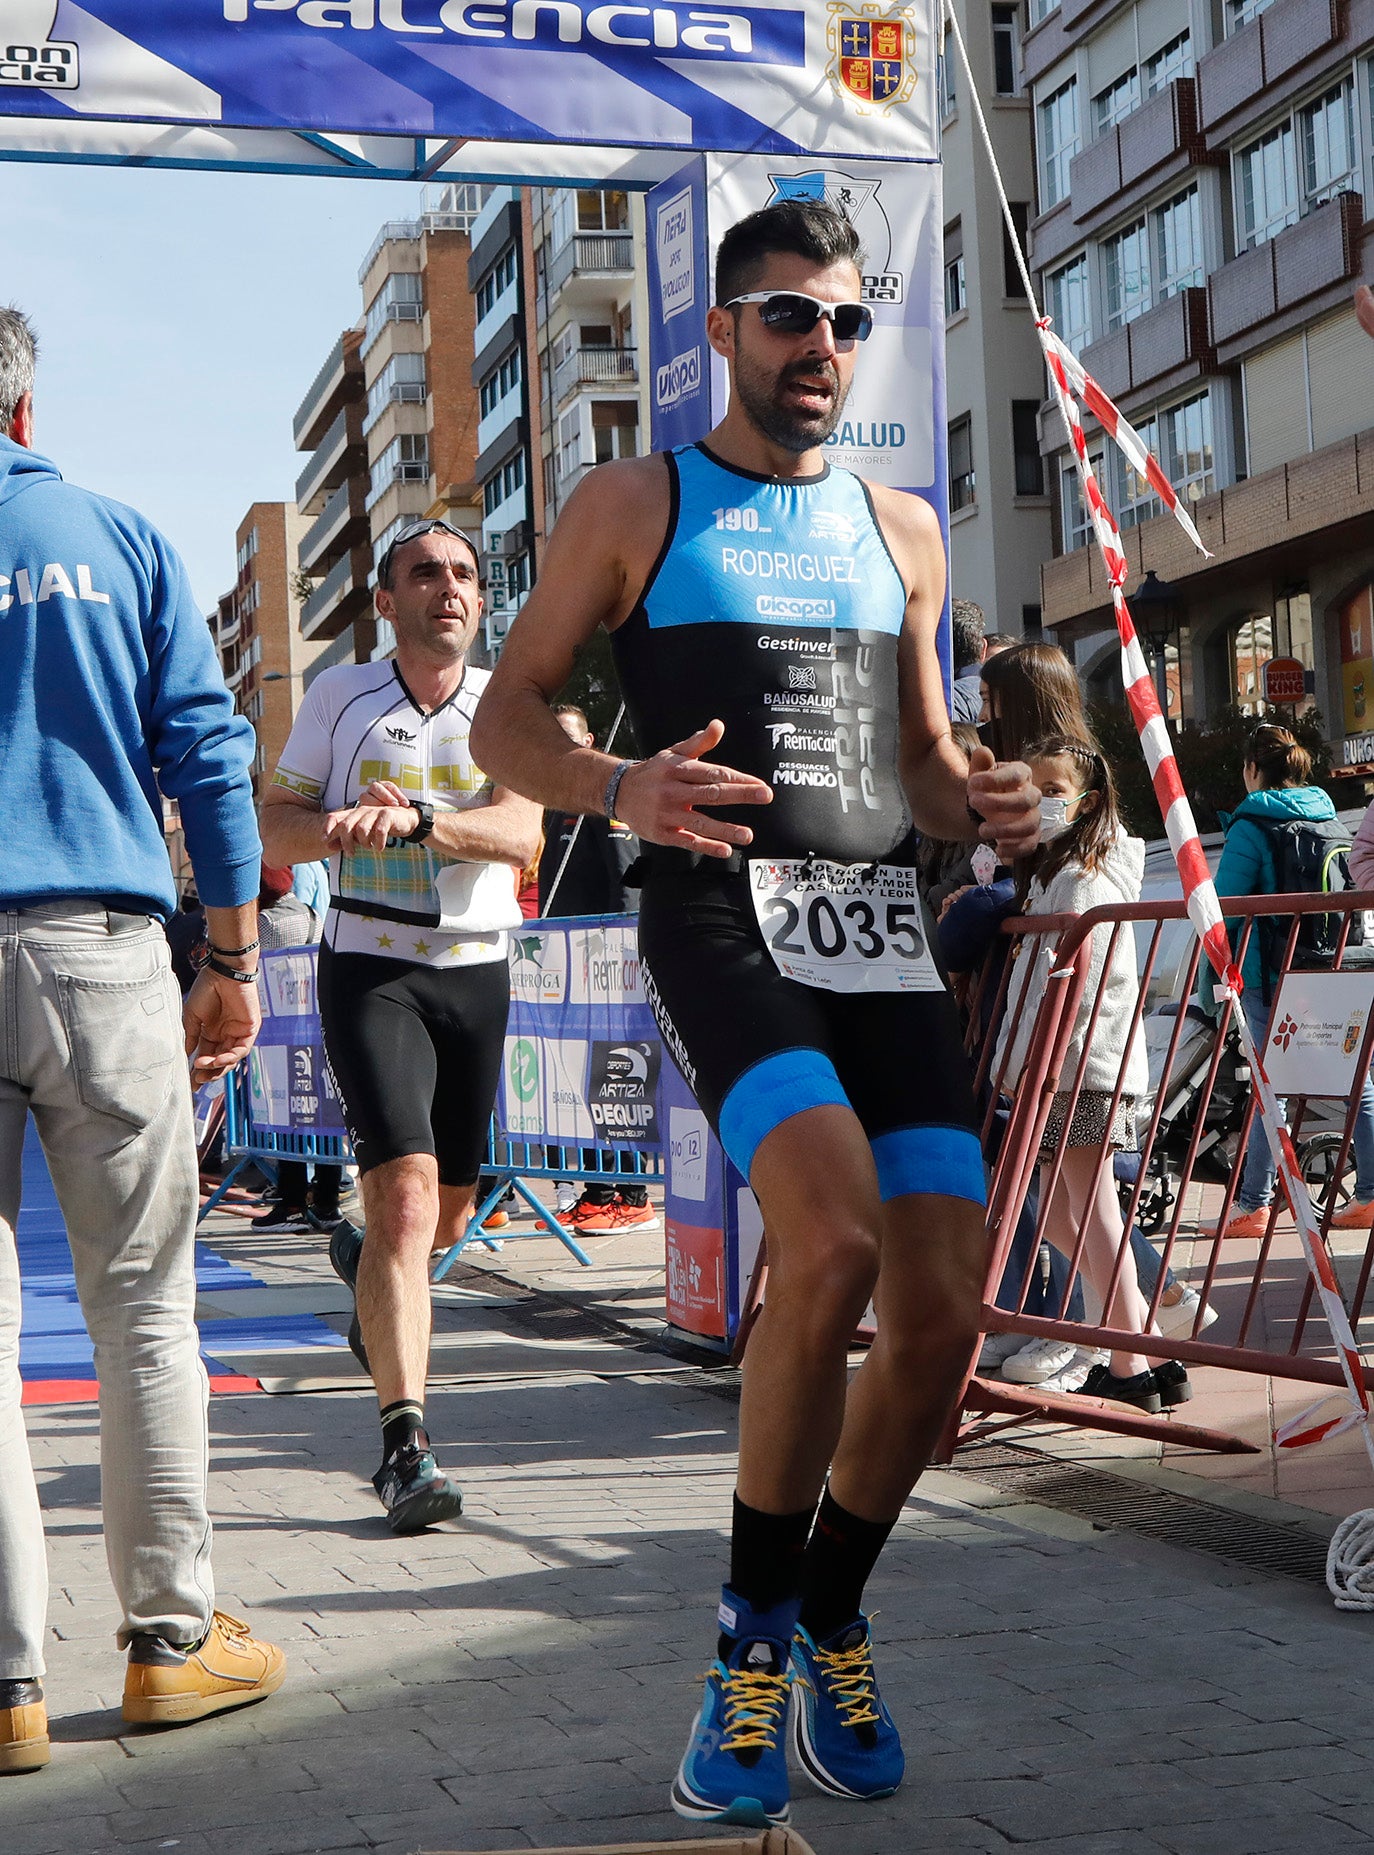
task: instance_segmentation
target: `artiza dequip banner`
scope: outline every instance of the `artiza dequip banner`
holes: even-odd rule
[[[0,115],[126,119],[320,132],[437,135],[496,141],[876,155],[892,160],[935,160],[939,154],[933,96],[935,0],[892,6],[880,0],[725,0],[718,6],[679,0],[601,4],[594,0],[86,0],[5,0],[0,9]]]

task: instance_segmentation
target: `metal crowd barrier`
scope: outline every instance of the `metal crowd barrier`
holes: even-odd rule
[[[501,1134],[492,1120],[482,1177],[487,1187],[476,1204],[464,1236],[447,1251],[431,1279],[441,1280],[466,1248],[477,1242],[496,1253],[504,1243],[553,1234],[583,1266],[593,1267],[592,1259],[528,1186],[531,1179],[568,1180],[585,1184],[662,1181],[664,1169],[662,1156],[652,1151],[597,1149],[574,1143],[558,1144],[512,1139]],[[254,1122],[246,1062],[225,1076],[222,1110],[212,1109],[199,1153],[202,1159],[222,1123],[225,1154],[233,1163],[199,1210],[198,1223],[217,1207],[246,1168],[255,1162],[274,1179],[281,1159],[349,1166],[354,1160],[347,1135],[260,1128]],[[537,1219],[534,1230],[489,1232],[481,1226],[509,1188],[522,1198]]]
[[[1002,924],[1014,952],[1030,959],[1047,935],[1055,939],[1052,966],[1041,997],[1020,999],[1005,1046],[1009,1053],[1024,1012],[1034,1011],[1028,1052],[993,1166],[987,1218],[990,1248],[983,1312],[984,1333],[1012,1332],[1141,1355],[1338,1387],[1344,1382],[1325,1324],[1311,1320],[1313,1289],[1294,1230],[1290,1244],[1278,1228],[1285,1202],[1278,1188],[1259,1242],[1225,1237],[1249,1141],[1264,1139],[1245,1069],[1237,1067],[1227,1000],[1214,1027],[1193,1006],[1201,952],[1180,901],[1100,908],[1082,916],[1019,917]],[[1066,1128],[1077,1105],[1102,1003],[1102,986],[1091,1000],[1083,1056],[1069,1076],[1064,1060],[1088,982],[1090,939],[1095,930],[1114,948],[1123,932],[1136,932],[1140,984],[1131,1026],[1146,1029],[1151,1089],[1143,1101],[1134,1179],[1119,1186],[1124,1228],[1102,1304],[1111,1307],[1119,1284],[1136,1276],[1129,1234],[1134,1223],[1147,1235],[1159,1264],[1143,1324],[1155,1323],[1170,1267],[1201,1297],[1191,1332],[1176,1338],[1067,1317],[1073,1282],[1085,1252],[1086,1213],[1071,1230],[1067,1277],[1057,1307],[1037,1315],[1025,1312],[1063,1162],[1062,1140],[1042,1178],[1033,1234],[1012,1309],[996,1306],[1017,1228],[1039,1165],[1040,1143],[1057,1091],[1069,1094]],[[965,1436],[988,1429],[985,1419],[1052,1420],[1230,1452],[1252,1451],[1255,1446],[1224,1432],[1133,1411],[1123,1404],[978,1376],[972,1368],[962,1398]],[[1360,1088],[1374,1050],[1373,1009],[1362,1027],[1349,1102],[1289,1095],[1288,1123],[1328,1249],[1331,1216],[1350,1196],[1347,1177]],[[1374,894],[1225,897],[1240,966],[1261,918],[1289,917],[1280,975],[1307,969],[1294,963],[1300,916],[1318,913],[1342,917],[1333,971],[1367,970],[1374,952],[1348,944],[1353,920],[1374,906]],[[996,946],[965,997],[987,1151],[1005,1101],[1006,1058],[994,1074],[994,1057],[1015,961]],[[1347,1304],[1353,1326],[1364,1315],[1374,1257],[1374,1228],[1357,1255],[1344,1254]],[[1090,1204],[1115,1157],[1103,1137],[1086,1202]],[[1109,1123],[1124,1091],[1124,1051],[1110,1099]],[[1200,1327],[1209,1301],[1220,1317],[1204,1339]],[[946,1460],[957,1438],[953,1426],[943,1445]]]

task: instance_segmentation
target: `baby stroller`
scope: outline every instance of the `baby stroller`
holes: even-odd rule
[[[1250,1094],[1248,1067],[1242,1062],[1238,1038],[1229,1027],[1210,1100],[1203,1101],[1217,1036],[1217,1025],[1194,1003],[1183,1008],[1185,1021],[1167,1078],[1163,1075],[1179,1008],[1171,1004],[1143,1021],[1149,1065],[1150,1093],[1141,1106],[1141,1132],[1147,1128],[1162,1088],[1164,1099],[1137,1211],[1137,1223],[1143,1232],[1153,1235],[1165,1227],[1176,1202],[1199,1114],[1203,1119],[1191,1176],[1224,1184],[1233,1169]],[[1142,1155],[1137,1152],[1116,1155],[1115,1174],[1124,1214],[1141,1167]]]

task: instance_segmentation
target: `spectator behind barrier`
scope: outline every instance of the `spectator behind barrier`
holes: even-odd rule
[[[1333,843],[1340,839],[1335,807],[1327,793],[1310,782],[1312,758],[1288,729],[1265,723],[1256,729],[1247,746],[1243,774],[1247,796],[1233,813],[1222,817],[1226,838],[1215,880],[1220,897],[1279,893],[1281,834],[1303,825]],[[1263,1236],[1268,1226],[1277,1167],[1257,1112],[1252,1122],[1241,1178],[1226,1236]],[[1287,931],[1265,934],[1256,920],[1251,931],[1242,964],[1242,1008],[1256,1043],[1262,1043],[1267,1031],[1274,990],[1283,962]],[[1351,1204],[1331,1217],[1331,1228],[1367,1229],[1374,1221],[1374,1087],[1365,1075],[1353,1135],[1357,1187]],[[1367,812],[1350,852],[1350,869],[1358,888],[1374,873],[1374,831]],[[1198,988],[1204,1008],[1220,1008],[1209,966],[1204,965]],[[1233,945],[1238,945],[1244,923],[1238,918],[1226,922]]]
[[[966,840],[952,841],[922,836],[916,854],[917,884],[922,898],[933,914],[938,912],[949,894],[977,881],[972,864],[972,847]],[[980,743],[977,729],[971,722],[955,721],[950,728],[952,736],[967,758]],[[995,852],[988,851],[995,861]]]
[[[1135,1104],[1148,1089],[1149,1075],[1143,1031],[1132,1023],[1139,996],[1133,932],[1128,923],[1116,930],[1101,926],[1089,937],[1087,978],[1063,1060],[1061,1080],[1083,1082],[1075,1100],[1071,1088],[1056,1092],[1040,1145],[1042,1194],[1057,1153],[1062,1161],[1043,1227],[1052,1246],[1071,1256],[1082,1233],[1082,1269],[1104,1310],[1104,1324],[1129,1332],[1143,1332],[1147,1311],[1124,1232],[1111,1164],[1099,1165],[1104,1142],[1110,1152],[1135,1147]],[[1025,915],[1082,914],[1096,907],[1139,900],[1145,846],[1120,826],[1113,779],[1101,751],[1068,734],[1032,742],[1024,751],[1041,798],[1041,838],[1022,908]],[[1056,958],[1057,936],[1045,935],[1024,942],[1011,981],[993,1069],[1013,1089],[1021,1079],[1036,1018]],[[1175,1361],[1153,1369],[1145,1356],[1119,1348],[1085,1374],[1083,1390],[1155,1412],[1190,1395],[1185,1369]],[[1120,1254],[1119,1278],[1110,1302],[1106,1295]],[[1113,1113],[1111,1100],[1120,1079],[1121,1095]]]
[[[981,607],[969,600],[955,599],[951,603],[951,646],[953,681],[951,687],[949,709],[952,722],[976,725],[980,703],[979,669],[985,653],[985,616]]]

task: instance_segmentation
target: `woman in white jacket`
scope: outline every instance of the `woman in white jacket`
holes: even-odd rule
[[[1111,926],[1098,927],[1090,938],[1088,976],[1061,1070],[1061,1081],[1077,1077],[1092,1027],[1081,1091],[1069,1117],[1070,1090],[1056,1094],[1041,1142],[1042,1191],[1048,1188],[1048,1167],[1062,1147],[1060,1174],[1045,1218],[1045,1235],[1056,1248],[1071,1256],[1083,1232],[1082,1271],[1104,1311],[1104,1323],[1119,1330],[1143,1332],[1147,1310],[1123,1227],[1110,1158],[1099,1167],[1100,1153],[1134,1147],[1136,1104],[1148,1087],[1148,1061],[1141,1027],[1131,1032],[1138,996],[1133,929],[1123,923],[1113,942]],[[1066,735],[1036,742],[1024,752],[1041,795],[1041,842],[1022,910],[1024,914],[1081,914],[1100,906],[1139,900],[1145,845],[1121,828],[1110,770],[1098,750]],[[1023,1070],[1039,1001],[1055,960],[1057,935],[1027,937],[1019,943],[993,1073],[1007,1090],[1016,1088]],[[1083,1392],[1127,1402],[1154,1413],[1191,1396],[1185,1369],[1175,1361],[1154,1368],[1142,1354],[1118,1350],[1090,1371]],[[1107,1294],[1121,1252],[1116,1291],[1107,1307]],[[1111,1102],[1120,1076],[1121,1094],[1114,1115]]]

